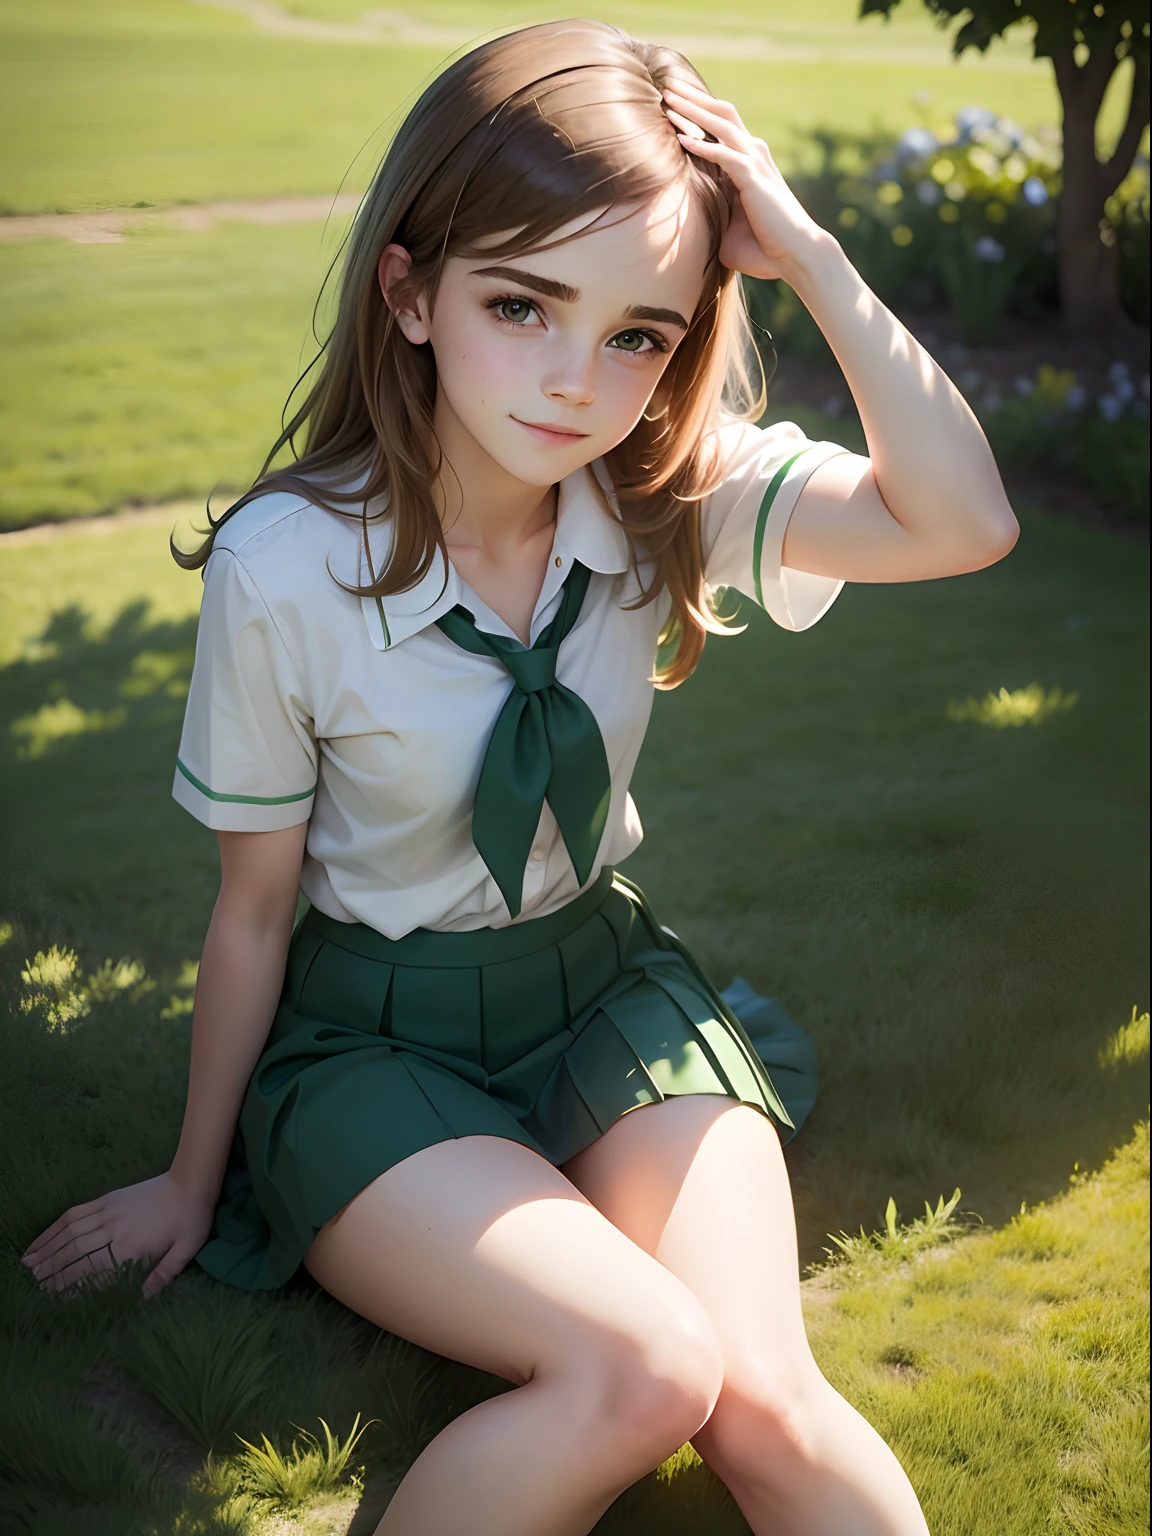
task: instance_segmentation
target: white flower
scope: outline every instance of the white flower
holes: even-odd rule
[[[926,158],[937,148],[937,141],[935,136],[927,127],[915,126],[907,129],[900,135],[896,147],[896,157],[901,162]]]
[[[1124,408],[1123,404],[1115,395],[1106,393],[1099,398],[1097,405],[1100,416],[1110,424],[1116,423],[1122,417]]]
[[[1033,175],[1028,177],[1024,182],[1022,188],[1023,197],[1031,206],[1038,207],[1043,206],[1049,199],[1048,191],[1043,181],[1037,176]]]
[[[942,194],[939,186],[932,180],[926,179],[916,183],[915,192],[916,196],[923,205],[931,207],[938,203]]]
[[[1032,395],[1035,387],[1034,382],[1030,377],[1022,375],[1016,378],[1014,382],[1015,393],[1019,396],[1026,398]]]
[[[1006,248],[991,235],[980,237],[975,243],[974,251],[978,259],[983,262],[998,263],[1002,261],[1006,254]]]
[[[1079,383],[1075,383],[1070,386],[1065,396],[1064,404],[1069,410],[1076,411],[1082,410],[1088,401],[1088,393],[1084,386]]]
[[[974,129],[995,127],[997,123],[996,115],[987,109],[979,106],[966,106],[956,112],[955,121],[959,137],[963,139],[971,138]]]

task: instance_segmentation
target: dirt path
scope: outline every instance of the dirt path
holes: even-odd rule
[[[348,192],[335,195],[239,200],[162,208],[97,210],[87,213],[22,215],[0,218],[0,243],[33,239],[64,239],[77,244],[117,243],[126,230],[151,225],[195,232],[213,229],[221,222],[236,221],[270,226],[348,217],[357,208],[361,194]]]

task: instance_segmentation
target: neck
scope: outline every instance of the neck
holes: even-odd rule
[[[448,549],[471,549],[485,556],[517,551],[555,525],[557,488],[528,484],[511,475],[488,454],[465,427],[442,394],[438,394],[432,420],[444,460],[434,491]]]

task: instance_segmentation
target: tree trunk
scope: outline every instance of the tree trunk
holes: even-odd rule
[[[1103,207],[1129,170],[1148,119],[1148,75],[1137,60],[1127,122],[1111,159],[1103,163],[1096,157],[1096,121],[1109,80],[1117,66],[1113,44],[1101,40],[1083,66],[1076,65],[1071,46],[1052,56],[1063,107],[1063,188],[1057,213],[1059,280],[1062,314],[1069,333],[1080,336],[1115,336],[1131,327],[1120,300],[1118,240]]]

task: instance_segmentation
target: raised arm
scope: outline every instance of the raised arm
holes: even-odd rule
[[[154,1294],[184,1268],[207,1239],[246,1085],[267,1037],[279,998],[296,905],[307,823],[272,832],[220,832],[221,885],[204,944],[195,993],[188,1095],[179,1145],[169,1171],[69,1210],[33,1242],[23,1260],[47,1287],[58,1290],[129,1260],[148,1258],[154,1264],[143,1285],[144,1295]]]
[[[665,96],[685,149],[724,168],[738,194],[720,253],[726,265],[751,276],[786,279],[816,320],[838,360],[859,411],[870,457],[845,454],[831,458],[810,475],[789,522],[782,563],[793,569],[858,582],[896,582],[941,577],[981,568],[1003,557],[1014,545],[1019,530],[985,436],[965,401],[930,355],[869,289],[833,237],[811,219],[787,186],[764,141],[751,138],[734,107],[687,83]]]

